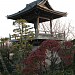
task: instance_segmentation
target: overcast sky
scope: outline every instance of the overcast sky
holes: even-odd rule
[[[12,24],[13,20],[7,19],[6,16],[17,12],[24,8],[25,8],[26,4],[30,3],[31,2],[36,1],[34,0],[0,0],[0,37],[8,37],[10,32],[11,35],[13,31],[13,25]],[[48,0],[53,9],[58,11],[67,12],[68,14],[66,18],[65,16],[63,20],[63,18],[60,19],[66,22],[67,20],[68,22],[71,21],[71,25],[75,27],[74,24],[75,26],[75,20],[74,22],[75,18],[75,8],[74,10],[75,4],[75,0]]]

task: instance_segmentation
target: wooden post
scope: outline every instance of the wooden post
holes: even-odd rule
[[[53,36],[52,33],[52,20],[50,18],[50,30],[51,36]]]
[[[34,24],[35,32],[35,38],[37,38],[39,33],[39,27],[38,29],[39,23],[39,16]]]
[[[64,41],[66,41],[65,34],[65,30],[64,33]]]

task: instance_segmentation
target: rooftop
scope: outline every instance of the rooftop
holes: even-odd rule
[[[37,0],[33,2],[26,5],[26,7],[22,10],[18,12],[11,15],[7,15],[7,18],[10,19],[16,20],[19,19],[24,19],[28,21],[26,22],[33,23],[34,23],[37,17],[39,16],[40,18],[40,22],[48,21],[50,19],[54,19],[62,17],[68,15],[64,12],[61,12],[54,10],[53,9],[50,5],[48,1],[49,0]],[[47,19],[42,19],[43,17]],[[42,18],[41,19],[41,17],[42,17]]]

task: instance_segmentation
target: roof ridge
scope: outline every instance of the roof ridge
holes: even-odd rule
[[[43,3],[44,1],[44,3],[49,0],[41,0],[39,4]]]

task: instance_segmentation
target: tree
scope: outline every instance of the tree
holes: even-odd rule
[[[12,64],[14,64],[10,61],[9,57],[10,53],[9,54],[10,50],[8,47],[2,47],[4,48],[0,48],[0,59],[1,57],[0,62],[0,69],[2,74],[5,75],[10,75],[12,73],[13,69]]]
[[[62,38],[68,40],[70,40],[74,38],[75,37],[74,33],[75,29],[73,26],[72,28],[71,22],[66,23],[68,22],[65,23],[59,19],[58,20],[54,20],[52,23],[52,28],[53,36],[57,38],[57,37]],[[40,27],[40,32],[42,32],[46,34],[50,34],[50,28],[49,24],[50,26],[49,22],[45,22],[41,24]]]
[[[4,43],[10,39],[8,38],[2,38],[0,39],[1,41],[1,47],[5,48],[4,47]],[[7,47],[7,44],[6,45]]]
[[[39,48],[34,51],[31,52],[28,57],[24,60],[25,66],[24,70],[23,71],[26,75],[33,74],[31,75],[36,74],[37,74],[41,75],[45,73],[46,73],[46,74],[50,72],[50,75],[52,72],[52,75],[56,75],[54,73],[54,71],[59,70],[64,72],[64,68],[66,70],[67,67],[68,69],[70,65],[72,65],[73,58],[72,49],[73,44],[69,41],[64,42],[62,43],[58,41],[54,40],[47,40],[43,41]],[[59,68],[55,66],[59,65],[60,68]],[[45,61],[48,60],[49,60],[48,63]],[[60,61],[57,59],[60,58]],[[50,64],[49,66],[48,64],[49,62]],[[49,53],[49,57],[48,54],[47,53]],[[56,54],[58,54],[58,58],[57,55]],[[61,62],[61,65],[58,64],[60,64]]]
[[[39,74],[40,75],[43,74],[43,71],[44,73],[47,73],[47,64],[45,60],[48,59],[52,62],[51,65],[52,68],[50,69],[53,70],[54,67],[53,65],[55,64],[56,61],[58,60],[53,60],[53,52],[60,50],[60,44],[57,41],[54,40],[46,40],[46,41],[42,42],[42,44],[40,46],[37,50],[31,52],[31,53],[24,62],[26,66],[25,69],[23,71],[25,74],[32,74],[33,73],[33,74]],[[48,58],[46,55],[47,52],[47,50],[51,51],[51,57],[50,57],[51,59]],[[55,61],[53,62],[53,61]],[[53,64],[54,63],[54,64]],[[53,64],[53,65],[52,64]]]
[[[13,60],[16,65],[18,71],[19,70],[21,73],[23,65],[22,62],[28,55],[31,51],[32,50],[32,46],[29,42],[30,40],[31,42],[34,36],[33,32],[31,31],[30,30],[30,26],[25,23],[27,23],[26,20],[22,19],[19,20],[17,20],[13,22],[13,25],[16,26],[16,30],[15,28],[13,31],[15,34],[12,35],[16,37],[14,38],[19,41],[17,42],[16,42],[13,44],[11,50],[12,48],[12,52],[14,55],[13,56]]]

